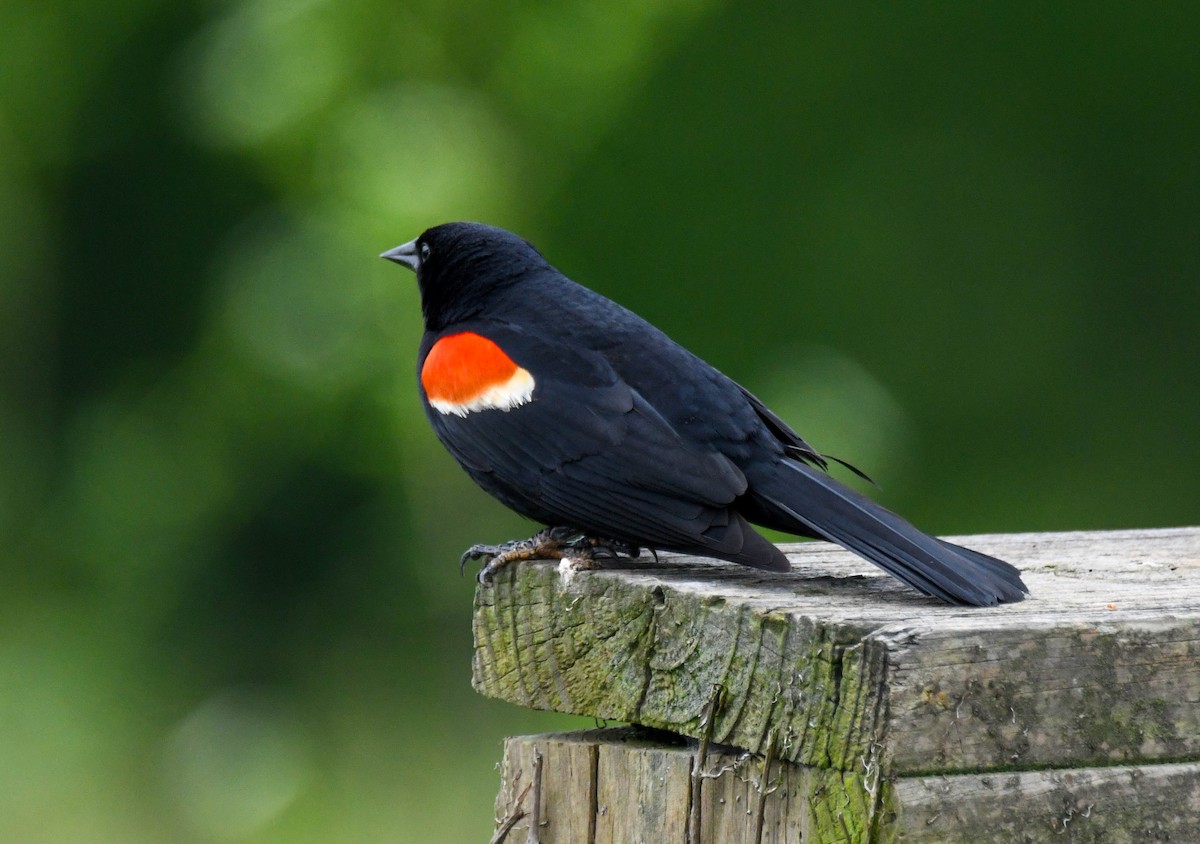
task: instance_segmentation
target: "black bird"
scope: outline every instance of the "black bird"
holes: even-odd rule
[[[567,278],[526,241],[505,230],[472,222],[440,225],[380,256],[416,271],[425,326],[418,359],[420,391],[427,415],[440,441],[482,488],[513,510],[549,527],[531,539],[500,546],[475,546],[463,556],[486,561],[479,578],[485,583],[498,568],[516,559],[573,557],[588,560],[611,552],[636,555],[641,547],[703,555],[770,571],[790,570],[785,555],[753,529],[750,523],[841,544],[921,592],[952,603],[982,606],[1022,600],[1028,591],[1015,568],[1001,560],[928,536],[901,518],[826,474],[827,460],[747,390],[625,308]]]

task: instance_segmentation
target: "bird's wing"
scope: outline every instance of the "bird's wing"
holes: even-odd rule
[[[684,437],[654,408],[652,402],[621,379],[601,353],[537,337],[515,327],[497,324],[458,326],[456,336],[476,332],[495,344],[533,383],[526,399],[504,408],[498,399],[493,407],[453,410],[439,409],[428,384],[423,386],[428,416],[439,438],[480,484],[509,506],[535,519],[654,547],[701,550],[730,559],[743,551],[778,568],[780,559],[759,547],[761,540],[729,506],[746,491],[747,481],[738,467],[720,451]]]

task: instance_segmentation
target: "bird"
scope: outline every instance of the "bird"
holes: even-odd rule
[[[831,475],[828,470],[831,458],[818,452],[756,396],[631,311],[561,273],[533,245],[513,232],[481,223],[454,222],[437,225],[379,256],[416,272],[424,327],[417,360],[418,386],[425,413],[438,439],[479,487],[513,511],[547,527],[528,539],[468,548],[461,561],[480,561],[479,581],[485,585],[505,566],[523,559],[561,559],[588,567],[615,556],[637,557],[642,548],[715,558],[770,572],[789,572],[788,557],[752,525],[837,543],[918,591],[952,605],[988,606],[1020,601],[1029,593],[1017,569],[1005,561],[933,537]]]

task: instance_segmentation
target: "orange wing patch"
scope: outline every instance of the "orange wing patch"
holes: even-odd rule
[[[516,364],[493,340],[471,332],[443,336],[434,344],[426,358],[421,371],[421,382],[430,404],[442,414],[452,414],[464,417],[470,412],[492,409],[507,411],[531,401],[535,383],[531,373]]]

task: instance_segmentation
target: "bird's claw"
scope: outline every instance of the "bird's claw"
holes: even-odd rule
[[[528,539],[512,541],[498,545],[475,544],[460,557],[460,575],[469,560],[484,560],[476,579],[481,585],[488,585],[499,569],[513,562],[535,559],[558,559],[569,558],[580,561],[580,568],[590,568],[601,559],[615,559],[620,557],[637,558],[641,550],[639,546],[620,540],[592,537],[567,527],[551,527],[543,530]]]
[[[471,560],[484,559],[488,561],[504,552],[504,546],[494,545],[475,544],[466,550],[460,557],[460,576],[464,576],[466,564]]]

